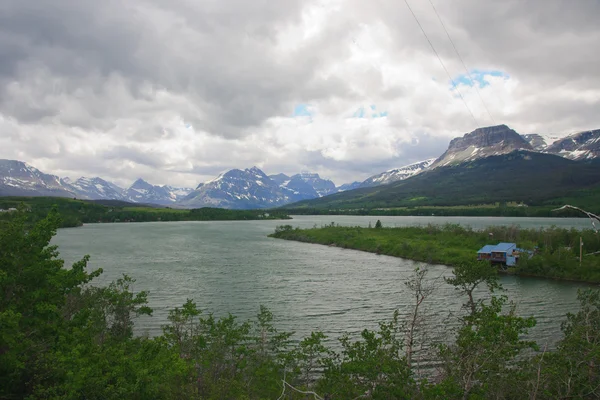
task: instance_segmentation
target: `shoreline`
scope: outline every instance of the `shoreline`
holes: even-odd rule
[[[350,247],[337,245],[338,244],[324,244],[314,241],[303,241],[290,238],[276,237],[271,234],[267,236],[277,239],[317,245],[322,246],[333,247],[345,250],[350,250],[391,257],[430,264],[442,265],[451,268],[455,268],[455,265],[442,262],[429,262],[429,261],[412,258],[398,256]],[[525,273],[518,273],[511,271],[498,269],[498,273],[501,275],[510,276],[516,276],[522,278],[548,279],[555,281],[578,283],[591,285],[600,286],[600,281],[589,281],[577,279],[561,278]]]
[[[513,227],[489,227],[488,231],[494,231],[494,239],[489,239],[487,234],[467,228],[449,225],[444,227],[429,226],[390,228],[371,228],[330,226],[310,229],[293,229],[289,225],[277,227],[275,232],[267,236],[274,238],[360,251],[380,255],[384,255],[419,262],[442,265],[452,268],[465,263],[477,262],[477,250],[490,243],[507,242],[519,243],[519,247],[526,249],[538,249],[533,257],[523,257],[515,268],[505,269],[497,268],[500,274],[571,282],[596,285],[600,284],[600,257],[588,257],[583,259],[583,264],[576,260],[569,252],[564,252],[573,238],[559,239],[566,234],[576,235],[578,243],[581,235],[591,235],[593,231],[574,232],[554,227],[545,230],[527,229],[520,229]]]

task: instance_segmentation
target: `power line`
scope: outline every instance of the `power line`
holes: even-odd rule
[[[433,0],[429,0],[429,4],[430,3],[438,19],[444,30],[462,65],[463,66],[468,77],[471,82],[474,82],[468,69],[463,60],[461,56],[445,25],[432,1]],[[474,83],[473,87],[475,88],[479,98],[484,107],[494,124],[496,124],[495,120],[490,112],[477,87]]]
[[[432,43],[418,19],[416,15],[410,6],[408,0],[404,0],[407,6],[428,42],[430,46],[453,85],[462,101],[469,112],[475,123],[479,129],[479,124],[473,113],[466,102],[460,91],[443,62],[441,58]]]

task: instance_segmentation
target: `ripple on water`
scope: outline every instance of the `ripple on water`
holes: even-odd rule
[[[408,315],[412,298],[403,284],[418,263],[406,260],[332,247],[272,239],[265,237],[282,221],[245,221],[241,222],[201,222],[87,225],[76,229],[61,229],[54,240],[66,261],[71,263],[85,254],[91,254],[90,268],[103,267],[104,273],[97,282],[104,285],[125,273],[137,279],[134,290],[149,290],[149,305],[154,308],[153,318],[142,317],[137,322],[138,332],[152,335],[161,334],[161,325],[167,322],[168,310],[181,305],[189,298],[194,299],[200,308],[220,316],[230,312],[244,319],[255,316],[261,304],[266,306],[275,314],[277,327],[284,330],[296,331],[296,339],[318,329],[335,339],[344,333],[356,334],[365,328],[375,329],[380,321],[390,320],[395,309],[403,316]],[[559,326],[566,313],[577,309],[576,289],[585,285],[538,279],[503,277],[502,282],[510,299],[515,301],[519,313],[524,316],[535,315],[539,323],[530,333],[539,343],[554,342],[559,336]],[[557,225],[569,223],[577,227],[587,227],[587,221],[562,219],[558,220],[481,218],[380,217],[385,226],[424,224],[432,222],[462,222],[477,228],[493,225],[518,223],[523,226]],[[459,312],[463,300],[438,277],[439,287],[424,306],[432,335],[455,324],[457,319],[447,315]],[[368,217],[308,216],[288,221],[295,226],[310,227],[334,222],[344,225],[367,225],[375,219]],[[450,274],[451,270],[444,266],[430,265],[430,277],[437,277]]]

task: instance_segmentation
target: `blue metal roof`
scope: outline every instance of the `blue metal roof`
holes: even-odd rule
[[[492,249],[492,252],[506,252],[510,250],[511,248],[516,247],[516,244],[514,243],[500,243]]]
[[[477,253],[491,253],[492,249],[496,247],[495,245],[486,245],[480,249]]]

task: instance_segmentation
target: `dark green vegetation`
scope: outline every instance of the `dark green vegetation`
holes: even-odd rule
[[[415,301],[402,321],[399,312],[374,330],[365,329],[358,337],[342,336],[336,352],[328,347],[324,333],[316,332],[297,342],[291,341],[292,333],[277,331],[272,313],[262,306],[255,320],[242,322],[231,316],[219,318],[203,313],[192,300],[171,311],[161,336],[151,338],[133,336],[134,318],[153,313],[146,303],[149,293],[132,291],[133,279],[125,276],[106,287],[95,287],[88,284],[103,271],[87,271],[88,256],[67,269],[57,257],[57,248],[48,244],[60,224],[58,212],[54,211],[29,229],[24,214],[19,214],[0,230],[0,399],[235,399],[516,399],[597,398],[600,384],[600,291],[579,291],[580,312],[566,316],[562,338],[554,351],[540,348],[526,336],[536,319],[520,317],[502,292],[494,270],[482,264],[465,264],[456,268],[454,276],[446,280],[465,300],[464,309],[454,316],[456,328],[446,331],[443,342],[424,342],[423,308],[437,284],[418,268],[406,284]],[[426,376],[421,374],[419,366],[425,352],[437,361],[438,369]],[[487,297],[474,296],[475,290],[488,292]],[[315,396],[307,396],[299,391],[313,391]]]
[[[88,223],[129,222],[176,221],[242,220],[273,219],[289,219],[287,212],[279,210],[270,211],[260,210],[229,210],[217,208],[203,208],[190,210],[140,206],[130,203],[112,200],[97,201],[77,200],[65,198],[49,197],[36,197],[16,198],[6,197],[0,199],[0,209],[23,207],[28,210],[28,221],[32,223],[40,220],[46,216],[53,206],[56,206],[61,216],[61,227],[73,227]],[[0,222],[12,218],[12,213],[0,213]]]
[[[57,257],[57,248],[48,245],[59,224],[59,215],[52,211],[48,217],[27,229],[25,214],[20,214],[0,231],[0,398],[131,399],[307,399],[300,391],[313,391],[318,399],[436,399],[597,398],[600,376],[597,366],[600,361],[600,293],[590,290],[580,292],[581,311],[565,318],[562,337],[555,351],[540,348],[525,335],[536,319],[520,317],[501,291],[495,271],[481,264],[465,264],[456,268],[454,276],[445,281],[466,299],[455,328],[447,333],[443,343],[423,343],[422,307],[435,287],[425,270],[417,270],[406,283],[415,300],[405,322],[395,313],[389,322],[382,322],[377,330],[365,330],[357,337],[342,336],[338,352],[326,346],[326,336],[318,331],[297,342],[291,341],[291,333],[276,331],[272,314],[262,306],[255,321],[242,322],[231,316],[219,318],[203,313],[191,299],[181,307],[171,311],[161,336],[153,338],[133,336],[134,318],[153,313],[145,304],[149,293],[132,291],[133,280],[126,276],[105,288],[86,285],[102,271],[87,272],[88,256],[67,269]],[[418,372],[424,344],[439,368],[426,377]],[[475,290],[487,289],[489,295],[482,298],[473,295]]]
[[[537,253],[532,258],[522,257],[517,267],[508,271],[516,274],[593,282],[600,282],[600,255],[585,255],[600,251],[600,236],[591,230],[580,231],[555,228],[543,229],[522,229],[515,226],[509,227],[489,227],[482,231],[478,231],[452,224],[441,226],[433,225],[414,227],[371,229],[367,228],[331,226],[309,229],[293,229],[291,225],[278,227],[272,237],[341,247],[405,258],[420,261],[456,266],[475,261],[477,251],[486,244],[496,244],[500,242],[515,242],[518,247],[530,250],[537,248]],[[584,243],[582,263],[579,262],[579,250],[580,236]],[[493,233],[493,239],[489,239],[489,233]]]
[[[592,212],[600,212],[600,162],[578,162],[552,155],[517,151],[506,155],[493,156],[454,166],[441,167],[392,184],[370,188],[359,189],[296,203],[285,207],[290,213],[341,213],[383,215],[474,215],[551,216],[551,209],[564,204],[570,204],[588,209]],[[508,207],[510,202],[523,203],[529,207]],[[484,206],[497,203],[498,207]]]

